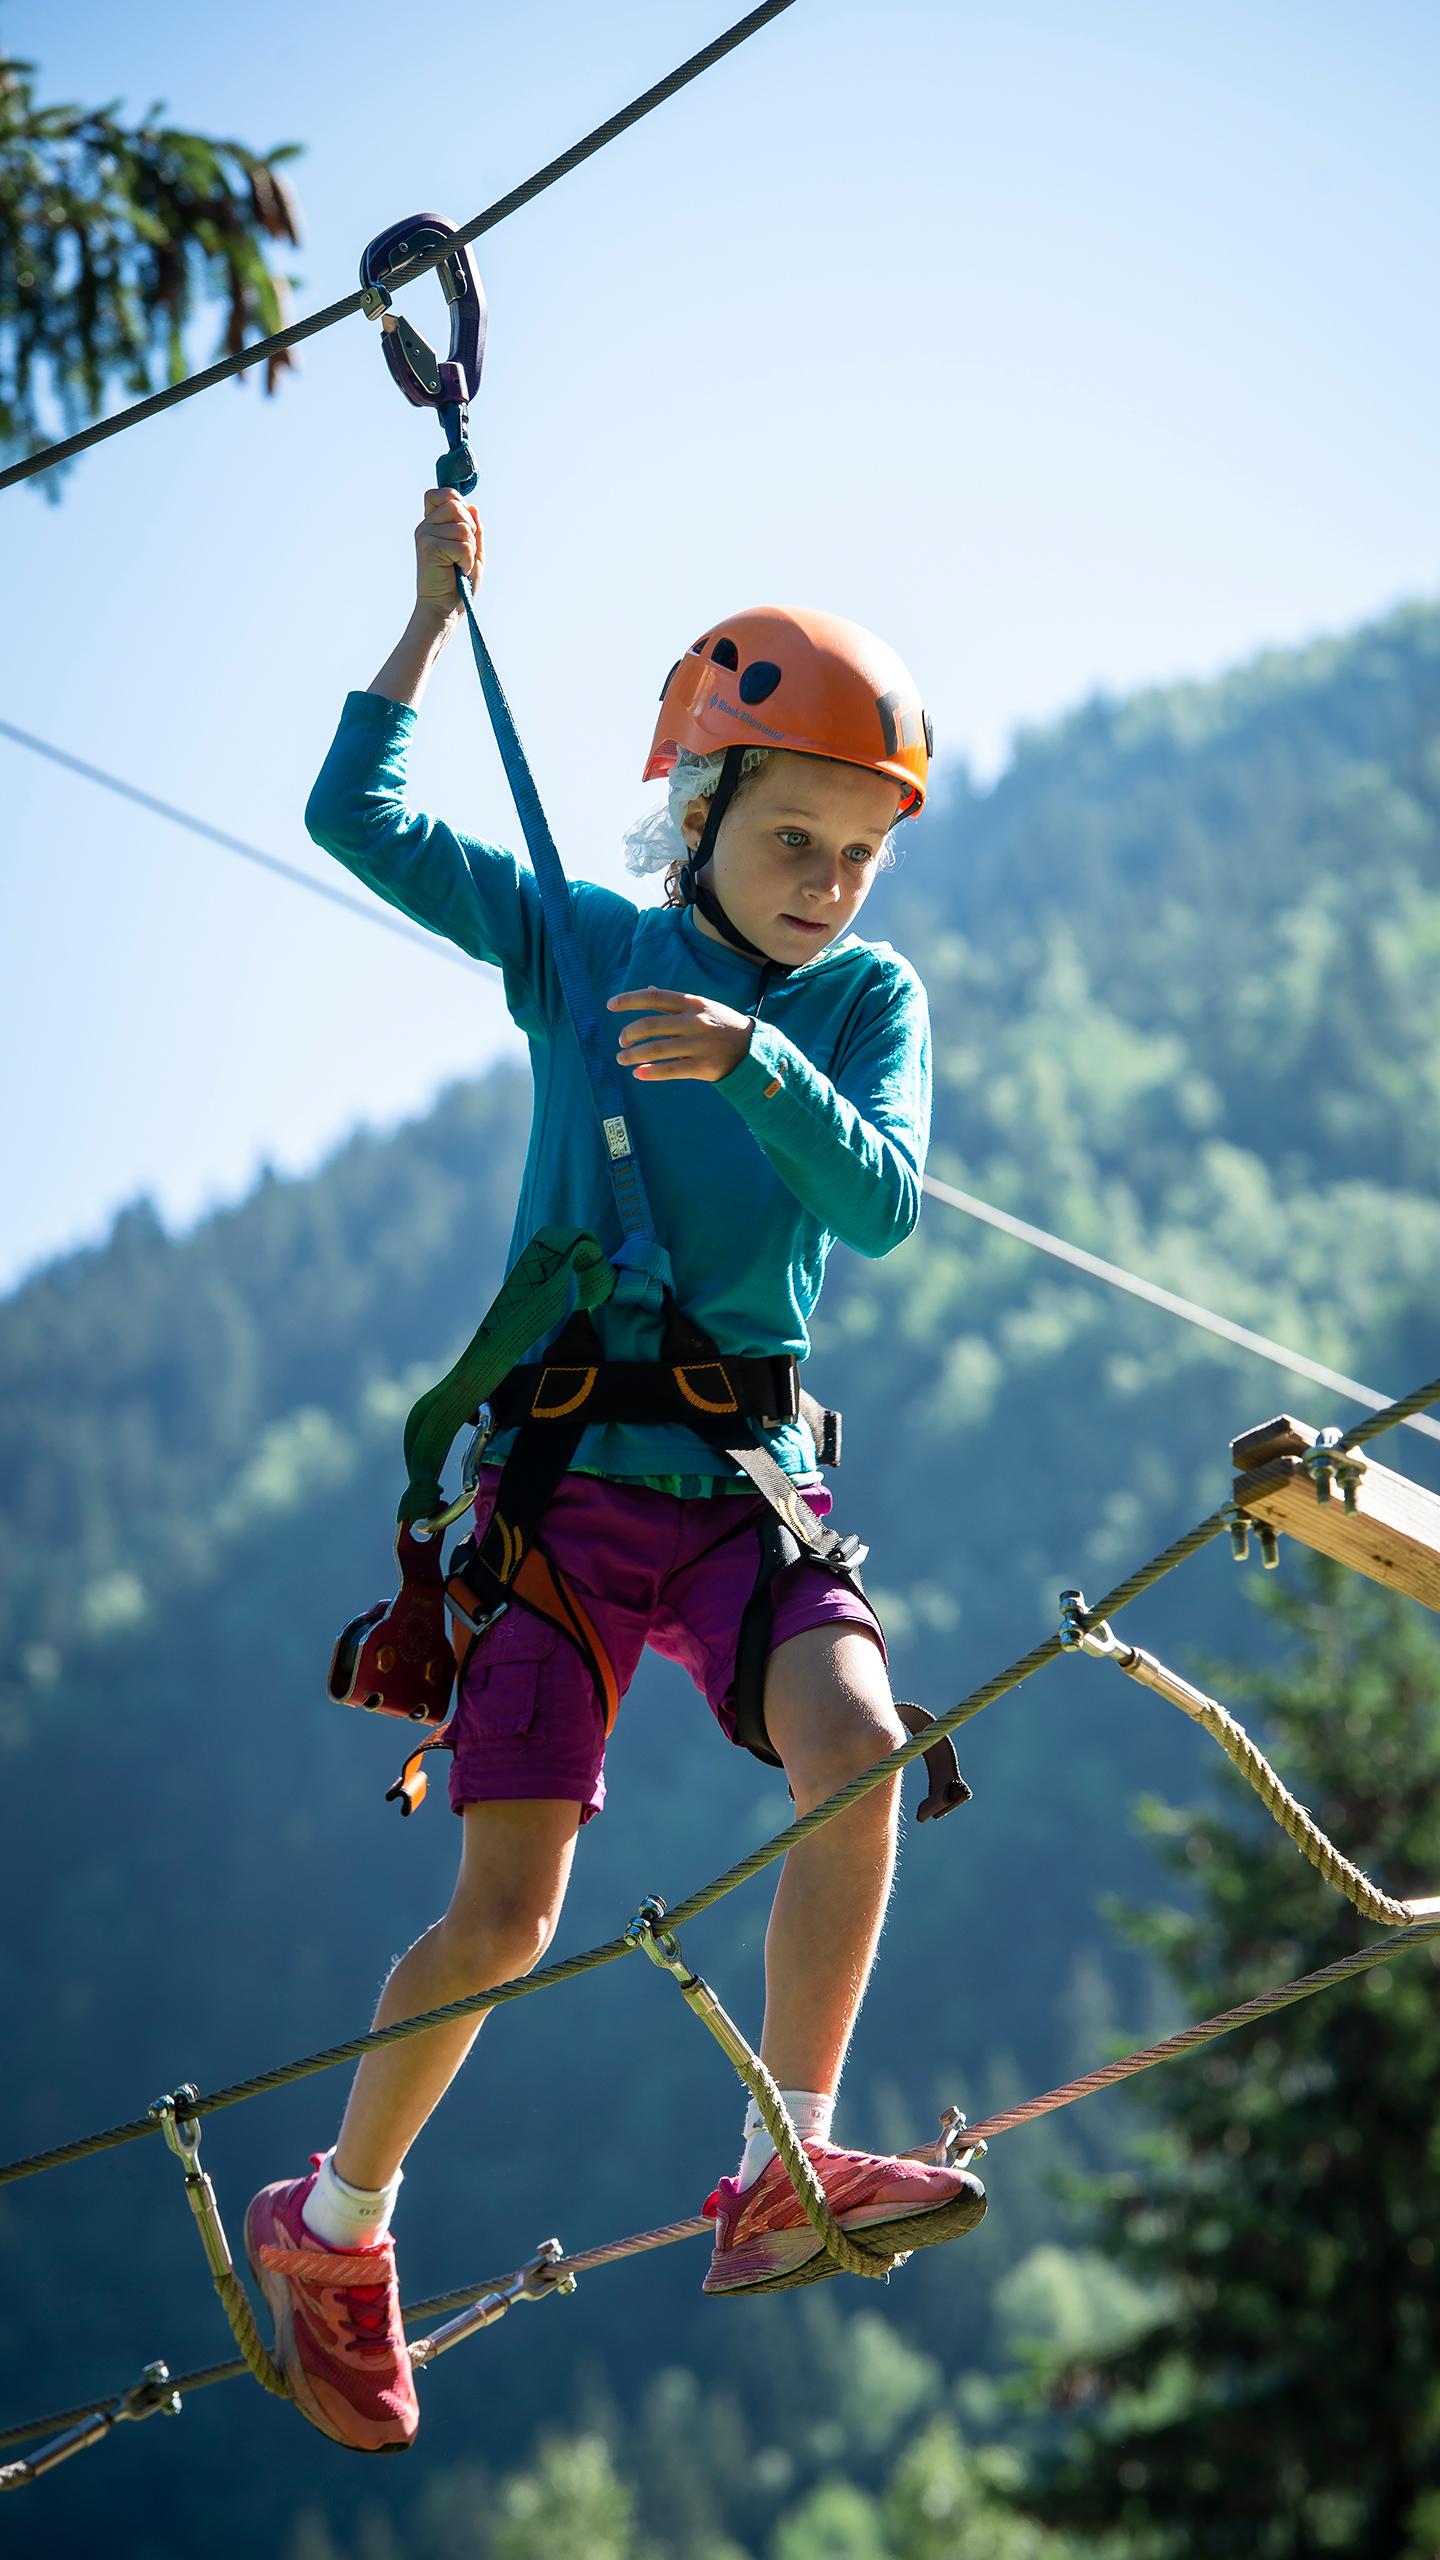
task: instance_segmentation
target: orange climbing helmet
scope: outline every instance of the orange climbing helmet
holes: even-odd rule
[[[934,738],[916,684],[896,652],[872,633],[848,620],[818,612],[761,606],[716,622],[673,667],[662,690],[660,713],[643,778],[667,776],[681,751],[704,756],[738,746],[771,747],[856,765],[891,777],[904,792],[898,816],[915,815],[924,805]]]

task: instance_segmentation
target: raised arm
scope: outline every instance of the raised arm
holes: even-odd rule
[[[338,731],[306,807],[306,825],[314,840],[390,905],[478,958],[503,968],[510,1011],[528,1031],[545,1027],[549,1003],[539,894],[532,874],[513,854],[462,834],[410,806],[406,765],[417,710],[435,663],[464,615],[455,587],[455,569],[477,584],[483,561],[483,540],[477,510],[452,492],[430,490],[416,535],[417,601],[403,634],[366,692],[348,696]]]
[[[478,509],[455,492],[433,488],[425,492],[424,515],[415,532],[417,579],[416,603],[406,629],[367,690],[391,701],[417,710],[437,661],[464,615],[454,582],[457,568],[474,592],[483,576],[484,540]]]

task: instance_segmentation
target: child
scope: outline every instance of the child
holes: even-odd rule
[[[728,1354],[803,1356],[831,1240],[878,1257],[906,1238],[918,1214],[929,1105],[928,1019],[921,982],[897,954],[849,932],[887,856],[889,829],[924,800],[930,734],[911,678],[882,642],[831,617],[763,611],[718,624],[671,670],[646,774],[670,776],[670,811],[632,836],[632,868],[666,868],[666,902],[657,910],[581,882],[577,923],[599,996],[612,1010],[639,1158],[681,1306]],[[306,816],[313,837],[393,906],[501,969],[508,1005],[529,1040],[537,1098],[514,1243],[548,1223],[592,1229],[613,1247],[616,1221],[579,1051],[567,1027],[533,875],[513,858],[411,810],[404,795],[407,744],[430,671],[461,616],[454,571],[476,583],[484,554],[476,510],[452,492],[430,491],[417,535],[417,605],[403,638],[367,693],[351,696]],[[556,1626],[515,1604],[471,1651],[453,1727],[452,1802],[464,1826],[451,1906],[391,1972],[375,2021],[387,2025],[531,1970],[553,1938],[580,1829],[603,1804],[604,1715],[590,1669]],[[401,2324],[389,2224],[406,2153],[462,2063],[481,2022],[475,2015],[365,2056],[336,2142],[309,2177],[264,2188],[246,2218],[251,2261],[276,2318],[276,2352],[301,2413],[340,2444],[375,2453],[409,2446],[419,2417]],[[736,1631],[755,1582],[763,1502],[718,1448],[678,1425],[620,1424],[589,1429],[541,1525],[540,1544],[601,1632],[623,1691],[646,1644],[684,1664],[733,1739]],[[830,2141],[838,2079],[878,1940],[894,1865],[899,1785],[891,1779],[799,1845],[784,1863],[768,1928],[762,2048],[842,2227],[901,2249],[954,2236],[984,2212],[983,2189],[961,2170],[845,2151]],[[763,1697],[764,1734],[802,1815],[900,1744],[882,1633],[857,1583],[802,1560],[776,1576]],[[832,2267],[751,2107],[738,2171],[706,2204],[718,2227],[706,2292],[745,2293],[812,2280]],[[803,1421],[764,1428],[764,1443],[819,1513],[829,1508]],[[658,1319],[613,1301],[597,1317],[608,1358],[659,1358]],[[487,1519],[498,1471],[485,1469],[476,1512]]]

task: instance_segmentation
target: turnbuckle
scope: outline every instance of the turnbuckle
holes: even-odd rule
[[[515,2303],[540,2301],[555,2295],[571,2296],[577,2289],[578,2278],[564,2268],[564,2254],[559,2239],[552,2237],[541,2242],[532,2261],[476,2300],[473,2305],[427,2337],[410,2343],[411,2364],[421,2370],[450,2348],[499,2321]]]
[[[0,2466],[0,2492],[20,2488],[40,2478],[67,2459],[103,2441],[119,2422],[142,2420],[156,2414],[179,2415],[182,2405],[180,2393],[173,2387],[168,2366],[162,2360],[146,2365],[140,2378],[129,2390],[26,2456]]]
[[[195,2217],[213,2278],[234,2277],[233,2261],[221,2221],[214,2186],[200,2164],[200,2129],[198,2121],[184,2111],[195,2106],[199,2092],[192,2084],[183,2084],[172,2094],[155,2100],[148,2111],[160,2125],[167,2146],[182,2164],[186,2194]]]

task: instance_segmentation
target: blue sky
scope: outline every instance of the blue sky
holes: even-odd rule
[[[1216,0],[1203,12],[1116,0],[1018,0],[1003,10],[929,0],[801,0],[776,26],[481,245],[493,327],[476,437],[490,555],[484,617],[571,868],[615,883],[661,677],[693,633],[734,605],[781,598],[841,610],[886,632],[918,671],[945,754],[996,770],[1012,732],[1092,692],[1166,680],[1356,622],[1438,581],[1435,128],[1440,16],[1426,0]],[[0,1285],[54,1252],[101,1236],[116,1206],[144,1191],[178,1224],[245,1188],[262,1162],[304,1169],[359,1120],[386,1125],[515,1042],[493,986],[438,965],[0,743],[5,1113]],[[408,610],[411,534],[436,439],[388,385],[374,333],[357,319],[314,343],[276,401],[228,385],[83,460],[54,508],[22,488],[0,498],[0,715],[319,872],[299,816],[347,685],[368,683]],[[0,41],[38,64],[43,95],[148,107],[259,147],[300,140],[302,310],[347,292],[366,237],[421,206],[468,217],[739,15],[739,0],[551,0],[466,10],[458,44],[372,0],[251,0],[242,20],[161,0],[0,0]],[[479,832],[514,832],[469,668],[455,651],[427,702],[416,765],[424,800]]]

